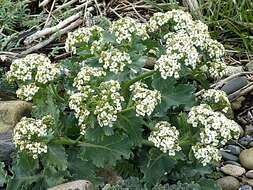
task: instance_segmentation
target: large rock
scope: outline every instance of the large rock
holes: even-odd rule
[[[18,121],[24,116],[29,116],[32,108],[32,104],[22,101],[0,101],[0,159],[1,161],[5,161],[9,160],[10,154],[13,151],[14,147],[12,140],[12,134],[13,128]]]
[[[251,149],[246,149],[241,152],[239,158],[242,166],[248,169],[253,169],[253,148],[249,148]]]
[[[221,178],[216,181],[218,184],[222,189],[223,190],[238,190],[240,186],[240,182],[234,177],[230,176],[226,176],[226,177]]]
[[[94,190],[93,185],[92,186],[91,182],[84,180],[76,180],[78,181],[74,181],[72,182],[66,183],[50,188],[46,189],[49,190],[78,190],[76,189],[81,190]]]

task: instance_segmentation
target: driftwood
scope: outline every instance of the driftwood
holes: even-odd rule
[[[27,37],[24,41],[24,42],[26,45],[30,44],[35,40],[39,38],[44,37],[47,35],[54,33],[58,31],[69,24],[81,17],[82,13],[80,12],[76,14],[71,16],[64,20],[60,22],[60,23],[55,26],[38,31],[35,33]]]
[[[48,38],[47,40],[43,41],[28,49],[22,52],[21,53],[22,56],[26,55],[35,51],[37,51],[42,48],[48,45],[54,41],[55,41],[58,36],[59,38],[59,35],[61,35],[65,34],[79,26],[79,25],[84,22],[83,21],[84,20],[80,19],[76,20],[76,21],[72,23],[68,26],[58,31],[60,32],[56,33],[55,33]]]

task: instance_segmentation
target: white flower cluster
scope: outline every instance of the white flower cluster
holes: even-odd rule
[[[40,83],[45,84],[49,82],[54,80],[55,79],[60,75],[61,71],[57,64],[52,64],[49,62],[45,63],[43,65],[39,65],[37,68],[37,72],[35,78],[36,81]]]
[[[199,68],[205,73],[212,78],[220,78],[227,74],[227,66],[224,62],[220,61],[216,60],[218,61],[209,61],[204,65]]]
[[[33,158],[33,159],[37,159],[39,155],[43,153],[47,153],[47,144],[43,141],[48,134],[49,129],[52,125],[53,121],[52,117],[48,115],[49,116],[46,116],[41,119],[37,119],[23,117],[19,123],[15,126],[14,131],[13,139],[15,144],[19,149],[21,151],[25,151],[30,154]]]
[[[80,127],[80,134],[83,135],[85,134],[86,124],[85,124],[87,119],[90,114],[90,112],[87,108],[86,106],[86,102],[88,97],[86,94],[79,92],[70,96],[69,105],[70,109],[74,110],[75,112],[75,117],[78,118],[78,124]]]
[[[204,145],[200,143],[199,143],[194,146],[192,146],[192,148],[194,155],[197,160],[201,160],[202,165],[205,166],[210,163],[213,162],[219,162],[221,160],[221,156],[218,148],[211,145]]]
[[[103,68],[108,70],[117,74],[117,73],[122,72],[126,64],[131,64],[132,62],[132,61],[129,55],[125,52],[120,51],[117,49],[110,49],[106,51],[102,51],[100,55],[99,62],[103,64]]]
[[[150,136],[149,136],[148,140],[154,143],[155,147],[159,148],[159,149],[165,153],[167,153],[167,151],[170,156],[175,156],[175,153],[181,150],[181,146],[180,148],[178,141],[179,141],[179,133],[177,129],[169,123],[166,121],[161,121],[157,123],[155,127],[156,130],[151,132]]]
[[[165,13],[161,13],[159,12],[154,14],[150,19],[148,23],[148,30],[151,32],[155,32],[161,28],[162,28],[162,26],[167,24],[171,24],[175,25],[173,27],[174,30],[178,30],[187,29],[191,27],[193,22],[192,18],[190,14],[181,10],[173,10]]]
[[[200,98],[202,103],[204,103],[210,105],[212,108],[213,106],[211,105],[213,105],[218,109],[223,112],[226,113],[231,109],[231,105],[227,96],[225,92],[221,90],[211,89],[207,89],[209,90],[205,90],[203,94],[202,94]]]
[[[88,27],[80,28],[72,32],[69,32],[65,43],[65,49],[67,52],[71,52],[74,54],[78,53],[77,52],[77,46],[83,43],[84,43],[88,44],[92,37],[94,38],[98,37],[99,39],[102,35],[103,30],[101,27],[95,26],[90,26],[92,27]]]
[[[157,105],[161,102],[161,94],[159,91],[155,90],[149,90],[147,85],[143,83],[139,82],[137,82],[130,86],[130,91],[134,92],[133,93],[133,95],[132,99],[136,107],[136,115],[138,116],[142,116],[144,117],[145,115],[150,116],[154,110]]]
[[[122,112],[122,103],[125,99],[120,95],[119,90],[120,92],[120,84],[119,82],[114,80],[109,80],[111,81],[102,82],[99,87],[100,91],[100,93],[98,97],[98,101],[99,101],[98,105],[96,106],[94,114],[96,114],[98,122],[101,127],[106,126],[112,127],[114,122],[117,120],[117,115],[121,110]]]
[[[132,36],[133,34],[141,37],[145,40],[148,36],[146,28],[146,24],[138,23],[136,20],[129,17],[125,17],[113,22],[111,27],[110,30],[111,32],[115,34],[116,38],[116,40],[119,44],[123,42],[124,41],[131,42],[132,40]]]
[[[106,72],[102,70],[104,69],[100,67],[95,67],[83,66],[80,71],[75,78],[74,81],[73,85],[80,91],[84,93],[86,92],[89,86],[87,86],[94,76],[95,77],[101,77],[106,75]],[[90,89],[89,91],[90,93],[92,89]]]
[[[154,69],[159,71],[163,79],[167,79],[169,77],[179,78],[179,73],[181,69],[181,65],[179,61],[178,63],[179,55],[180,54],[175,53],[171,55],[162,55],[157,61],[154,67]]]
[[[217,155],[215,155],[202,153],[201,151],[202,150],[208,151],[206,149],[210,150],[211,145],[213,150],[214,148],[219,149],[219,146],[223,145],[229,141],[227,140],[234,139],[238,139],[240,134],[240,126],[234,121],[229,119],[224,115],[222,113],[213,111],[211,107],[209,105],[205,104],[201,104],[198,106],[196,106],[192,108],[189,114],[188,121],[188,123],[192,125],[194,127],[199,127],[200,129],[200,143],[195,146],[191,147],[196,150],[195,151],[195,156],[196,158],[200,158],[200,160],[202,164],[206,164],[204,160],[216,160],[214,159],[218,157],[212,158]],[[201,146],[201,150],[196,149]],[[204,155],[207,157],[200,157]],[[209,147],[205,149],[205,146]]]
[[[29,81],[33,79],[33,74],[38,66],[41,65],[41,66],[50,64],[51,62],[49,58],[41,54],[30,54],[25,57],[20,59],[18,59],[14,60],[10,67],[10,71],[7,74],[7,79],[10,81],[15,81],[24,82]]]
[[[201,68],[205,72],[211,77],[215,78],[224,75],[225,65],[222,61],[223,61],[224,51],[224,47],[218,42],[212,39],[208,32],[208,28],[205,24],[200,21],[194,21],[189,13],[187,13],[181,10],[174,10],[164,13],[156,13],[150,19],[147,27],[149,32],[156,32],[161,29],[165,27],[172,28],[163,38],[166,42],[166,54],[161,56],[157,61],[155,66],[155,70],[158,70],[161,74],[162,78],[167,79],[165,78],[169,77],[180,78],[179,72],[183,66],[189,67],[192,69]]]
[[[31,101],[35,94],[39,91],[39,87],[38,87],[33,83],[26,85],[22,85],[16,92],[18,98],[22,100],[29,101]]]
[[[15,60],[11,65],[10,69],[11,70],[7,72],[7,79],[10,81],[17,81],[20,86],[20,88],[16,91],[17,95],[20,99],[28,101],[32,100],[33,97],[39,90],[38,84],[45,84],[56,79],[60,74],[61,72],[61,68],[60,68],[55,64],[51,64],[51,62],[49,58],[41,54],[29,54],[23,58]]]

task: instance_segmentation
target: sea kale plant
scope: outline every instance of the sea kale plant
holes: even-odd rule
[[[82,28],[68,34],[66,41],[66,51],[72,53],[72,57],[59,63],[51,63],[49,58],[41,54],[32,54],[13,62],[7,76],[8,80],[18,84],[17,95],[20,99],[33,102],[33,110],[29,119],[25,117],[16,125],[13,136],[17,151],[12,168],[5,177],[8,189],[44,189],[68,181],[79,179],[86,179],[92,181],[97,187],[110,182],[104,173],[115,173],[125,179],[130,177],[139,178],[143,189],[151,189],[165,183],[174,184],[194,184],[200,189],[220,189],[215,183],[206,177],[211,175],[213,166],[222,159],[218,150],[228,141],[239,137],[240,129],[238,124],[230,119],[231,107],[225,93],[221,91],[212,89],[202,90],[201,96],[195,97],[196,92],[208,86],[206,82],[223,76],[226,65],[223,63],[224,49],[222,45],[210,37],[207,26],[199,21],[194,21],[189,14],[180,10],[174,10],[164,13],[155,13],[147,23],[141,23],[131,18],[124,18],[105,24]]]

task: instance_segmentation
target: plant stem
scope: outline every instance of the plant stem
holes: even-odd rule
[[[52,84],[50,84],[49,87],[51,90],[56,99],[57,99],[62,102],[64,102],[65,101],[63,97],[62,99],[61,95],[60,97],[56,90]]]
[[[123,110],[120,112],[121,114],[124,113],[134,110],[136,108],[133,106],[128,108],[127,108]]]
[[[143,145],[153,147],[154,145],[154,143],[147,140],[142,140],[142,143]]]
[[[146,72],[141,75],[140,75],[137,77],[131,80],[126,83],[125,84],[123,89],[123,93],[124,97],[127,97],[128,91],[130,86],[136,82],[149,77],[156,73],[158,71],[153,70],[152,71]]]

